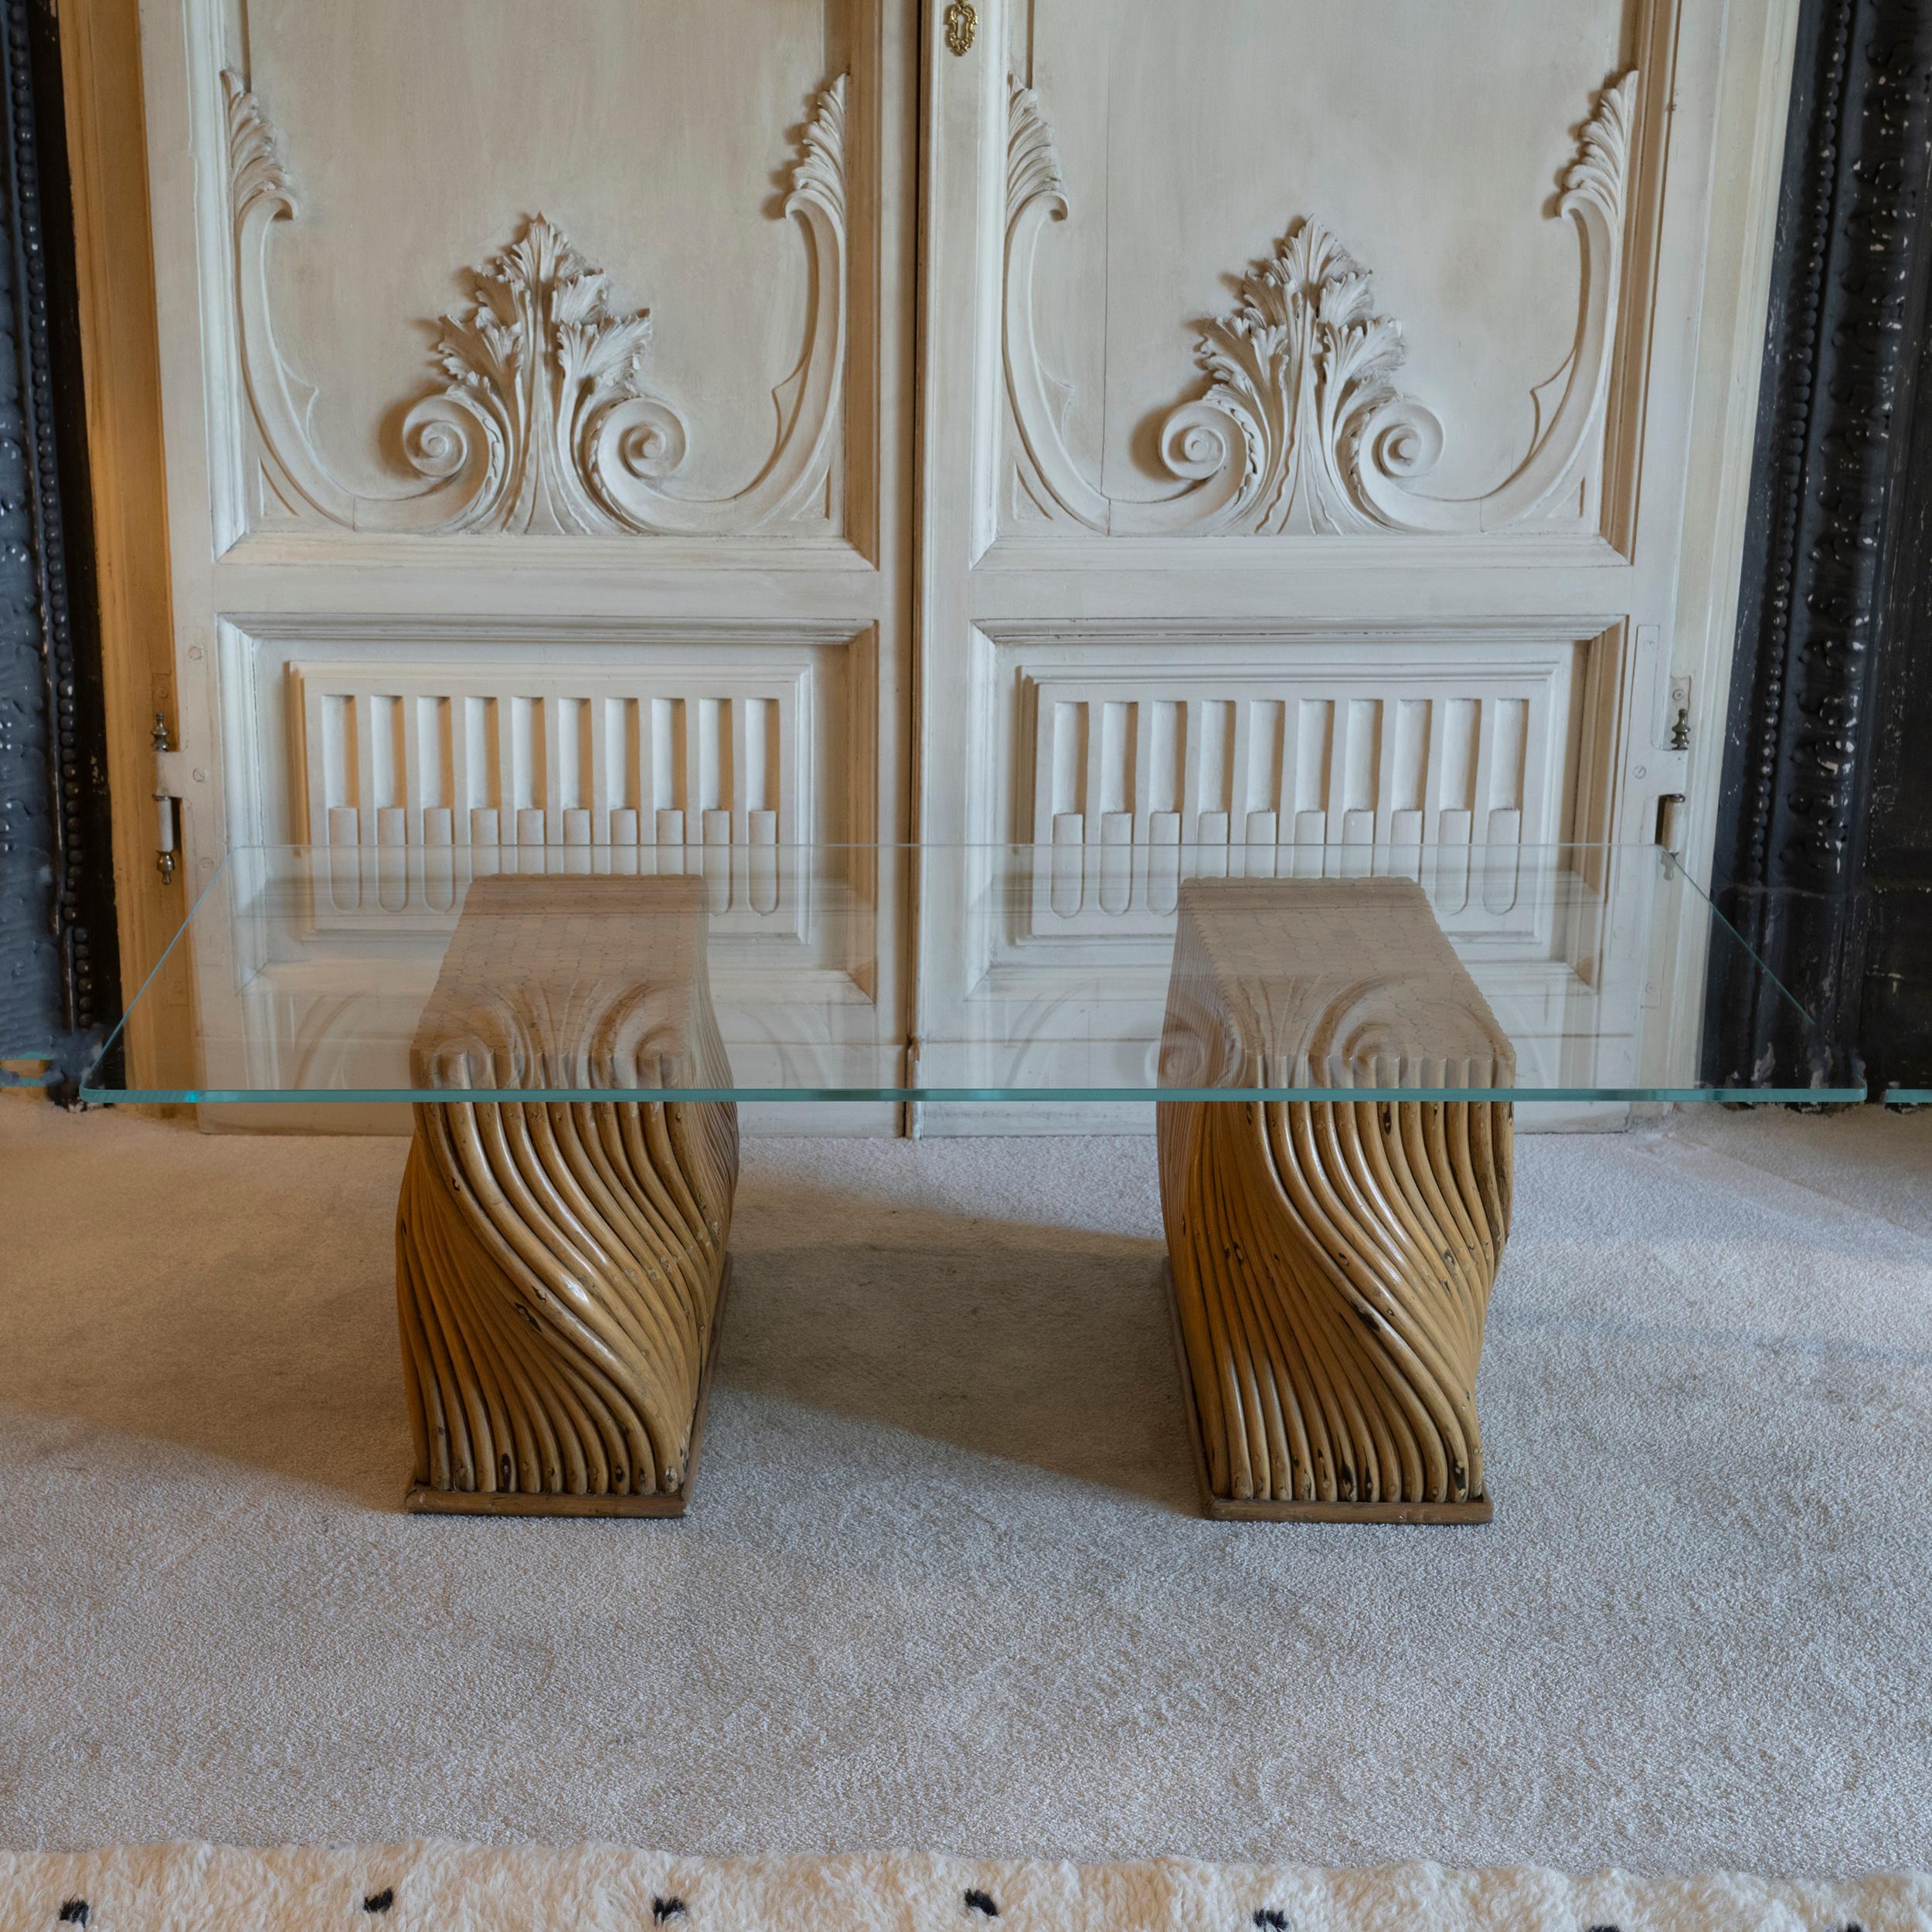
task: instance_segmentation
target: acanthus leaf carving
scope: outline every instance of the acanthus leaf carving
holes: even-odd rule
[[[1610,382],[1621,274],[1624,198],[1638,76],[1633,70],[1603,94],[1561,178],[1558,211],[1577,222],[1582,252],[1579,321],[1572,354],[1546,388],[1561,380],[1563,393],[1512,476],[1481,496],[1457,499],[1427,496],[1414,486],[1434,468],[1444,441],[1440,419],[1394,383],[1406,356],[1399,322],[1376,313],[1370,274],[1319,220],[1298,219],[1272,255],[1247,269],[1234,311],[1206,323],[1195,353],[1206,389],[1163,418],[1157,441],[1162,466],[1182,486],[1163,498],[1114,498],[1087,478],[1066,447],[1063,426],[1070,389],[1046,373],[1034,335],[1032,274],[1039,233],[1070,212],[1064,176],[1037,94],[1009,76],[1005,350],[1019,486],[1048,518],[1111,534],[1359,534],[1389,531],[1473,534],[1527,524],[1572,498],[1598,451]]]
[[[1371,279],[1321,223],[1305,220],[1295,226],[1274,257],[1252,268],[1243,281],[1240,304],[1230,316],[1210,323],[1197,347],[1197,360],[1211,385],[1205,402],[1229,416],[1240,430],[1245,452],[1244,476],[1228,514],[1256,532],[1331,532],[1365,527],[1354,501],[1347,465],[1364,421],[1396,399],[1391,378],[1404,359],[1399,324],[1374,313]]]
[[[292,376],[276,348],[267,291],[267,239],[274,221],[294,218],[298,208],[270,124],[240,77],[225,72],[240,353],[268,483],[296,517],[369,532],[726,535],[825,517],[826,485],[838,438],[845,344],[846,77],[838,77],[816,100],[783,210],[801,222],[811,260],[813,297],[800,364],[777,391],[781,423],[772,454],[753,481],[728,497],[682,495],[672,483],[690,444],[684,419],[645,382],[650,311],[613,306],[608,277],[539,213],[508,248],[473,269],[470,304],[444,318],[432,356],[444,386],[410,407],[401,423],[403,457],[422,481],[414,488],[379,496],[349,489],[328,468],[311,426],[315,391]]]
[[[273,211],[292,217],[297,211],[274,136],[254,97],[231,71],[222,75],[226,111],[230,173],[233,204],[238,220],[258,200],[265,198],[275,205]]]
[[[450,381],[440,393],[415,405],[403,420],[403,447],[418,472],[437,478],[461,465],[472,420],[489,453],[481,485],[451,515],[446,529],[595,532],[611,521],[581,454],[597,419],[607,406],[643,396],[643,356],[651,335],[648,311],[617,313],[609,306],[607,277],[585,260],[556,226],[539,214],[515,244],[476,269],[474,300],[468,312],[444,315],[434,355]]]

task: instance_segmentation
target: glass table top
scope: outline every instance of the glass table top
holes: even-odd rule
[[[913,846],[716,843],[651,845],[348,844],[235,849],[213,871],[165,958],[129,1010],[151,1002],[157,1026],[190,1032],[198,1077],[192,1087],[130,1085],[117,1032],[81,1087],[86,1100],[231,1104],[616,1099],[961,1104],[1333,1098],[1492,1099],[1501,1083],[1520,1102],[1860,1100],[1864,1093],[1805,1084],[1807,1016],[1668,853],[1658,846],[1067,844]],[[1260,1031],[1204,1056],[1166,1029],[1179,930],[1234,920],[1243,937],[1216,968]],[[1714,1086],[1702,1075],[1702,1014],[1708,989],[1772,1008],[1791,1059],[1746,1086]],[[1462,1022],[1471,1015],[1494,1050],[1471,1058]],[[186,975],[192,996],[164,1000],[158,988]]]

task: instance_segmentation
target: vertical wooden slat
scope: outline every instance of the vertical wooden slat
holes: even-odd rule
[[[1247,869],[1245,842],[1247,837],[1247,818],[1251,803],[1250,747],[1253,733],[1253,703],[1244,697],[1235,702],[1233,713],[1234,731],[1226,783],[1228,837],[1231,845],[1240,848],[1230,853],[1231,876],[1243,876]]]

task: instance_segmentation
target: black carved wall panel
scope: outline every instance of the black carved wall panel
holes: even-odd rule
[[[1917,352],[1896,434],[1901,461],[1885,544],[1886,589],[1879,617],[1872,788],[1864,856],[1863,882],[1868,905],[1859,1037],[1873,1089],[1932,1089],[1932,332],[1923,305],[1913,330]]]
[[[1925,0],[1806,0],[1800,25],[1781,206],[1713,889],[1719,906],[1820,1024],[1814,1033],[1762,985],[1714,972],[1706,1048],[1710,1077],[1851,1086],[1866,1077],[1866,985],[1879,909],[1868,868],[1881,722],[1903,699],[1892,638],[1901,617],[1893,596],[1909,533],[1907,472],[1932,252],[1932,5]]]
[[[55,22],[43,0],[5,0],[0,9],[0,1060],[46,1059],[53,1090],[67,1094],[114,1019],[118,994],[98,637],[96,624],[71,226]]]

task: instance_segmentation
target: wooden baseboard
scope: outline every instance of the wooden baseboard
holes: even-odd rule
[[[1403,1502],[1369,1504],[1232,1498],[1216,1495],[1210,1485],[1201,1429],[1171,1266],[1163,1263],[1163,1279],[1176,1362],[1183,1394],[1189,1438],[1202,1514],[1212,1520],[1236,1522],[1280,1522],[1432,1526],[1485,1524],[1493,1519],[1493,1502],[1489,1495],[1463,1502]]]
[[[679,1519],[685,1513],[698,1474],[711,1386],[719,1346],[734,1261],[727,1255],[719,1286],[705,1363],[699,1383],[683,1486],[679,1491],[641,1495],[579,1495],[444,1490],[417,1483],[408,1490],[403,1506],[408,1513],[502,1516]]]

